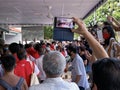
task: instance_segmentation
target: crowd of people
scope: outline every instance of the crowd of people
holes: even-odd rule
[[[78,25],[78,29],[73,29],[72,32],[82,35],[80,41],[77,40],[73,41],[66,41],[62,42],[58,41],[48,42],[43,41],[39,42],[35,42],[27,43],[24,45],[14,42],[9,45],[6,45],[3,40],[0,43],[0,76],[0,90],[54,90],[86,90],[90,88],[90,86],[92,90],[119,90],[120,88],[119,84],[120,82],[120,77],[119,79],[120,71],[120,53],[119,48],[120,50],[119,44],[116,39],[115,36],[115,30],[120,32],[120,25],[118,21],[113,18],[113,17],[110,16],[107,18],[109,22],[104,22],[104,26],[102,28],[102,32],[104,40],[104,42],[99,41],[95,30],[100,29],[97,25],[93,28],[90,30],[88,30],[84,22],[81,20],[77,18],[73,17],[73,21]],[[37,75],[40,84],[36,85],[30,85],[31,80],[31,76],[33,72]],[[62,78],[62,74],[67,72],[68,71],[72,72],[71,73],[71,82],[66,81]],[[70,59],[67,59],[69,55]],[[70,67],[68,67],[68,64],[70,64]],[[86,78],[88,74],[89,78]]]

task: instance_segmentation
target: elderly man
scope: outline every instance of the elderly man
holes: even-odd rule
[[[79,90],[78,86],[74,83],[65,81],[61,78],[61,76],[64,71],[66,65],[66,61],[65,58],[60,52],[56,51],[52,51],[50,52],[44,56],[43,61],[43,68],[46,74],[47,78],[43,83],[35,86],[30,87],[29,90]]]

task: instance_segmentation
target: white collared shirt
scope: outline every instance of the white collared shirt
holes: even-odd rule
[[[71,72],[72,76],[72,80],[74,83],[77,75],[78,75],[82,76],[81,77],[78,83],[77,84],[77,85],[85,88],[85,89],[89,88],[89,84],[87,79],[85,67],[82,59],[77,53],[76,55],[72,62],[72,71]]]
[[[60,77],[56,78],[48,78],[41,84],[30,87],[29,90],[79,90],[78,86],[74,83],[73,82],[69,82],[64,80]]]

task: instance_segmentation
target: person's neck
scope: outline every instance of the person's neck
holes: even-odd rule
[[[60,77],[60,75],[47,75],[47,78],[56,78]]]
[[[14,75],[14,70],[13,70],[9,72],[5,71],[4,74],[6,76]]]

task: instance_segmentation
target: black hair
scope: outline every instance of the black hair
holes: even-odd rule
[[[17,56],[19,60],[26,59],[27,55],[27,53],[25,49],[23,48],[22,48],[17,52]]]
[[[79,50],[84,51],[86,50],[86,47],[82,46],[81,47],[80,45]]]
[[[20,48],[24,48],[24,45],[22,44],[18,44]]]
[[[105,21],[102,23],[106,26],[110,25],[110,23],[106,21]]]
[[[42,44],[38,43],[36,44],[35,45],[34,49],[41,55],[43,55],[44,54],[46,49],[42,47]]]
[[[106,39],[104,43],[106,44],[104,45],[109,45],[109,42],[111,37],[115,38],[115,34],[113,28],[112,27],[108,25],[108,26],[103,27],[102,32],[103,32],[105,28],[110,35],[109,39]]]
[[[9,46],[9,49],[12,54],[17,53],[17,52],[20,48],[19,44],[15,43],[11,43]]]
[[[48,47],[52,44],[48,43],[47,42],[46,47]]]
[[[119,60],[115,58],[103,58],[105,59],[101,59],[97,61],[94,63],[93,62],[92,69],[93,77],[93,81],[96,85],[98,89],[99,90],[120,90],[120,84],[119,86],[120,82],[120,60]]]
[[[67,51],[68,49],[71,53],[72,50],[73,53],[77,53],[77,46],[75,45],[69,44],[69,46],[67,46]]]
[[[105,28],[111,36],[111,37],[115,38],[115,34],[113,28],[110,26],[107,26],[103,27],[103,28],[102,32]]]
[[[98,26],[96,23],[93,27],[94,29],[99,27]]]
[[[1,58],[1,62],[5,70],[5,71],[9,72],[13,70],[15,66],[16,61],[14,57],[15,56],[9,55],[7,55]]]
[[[36,43],[34,47],[35,50],[37,51],[41,50],[39,49],[43,47],[42,46],[40,43]]]

